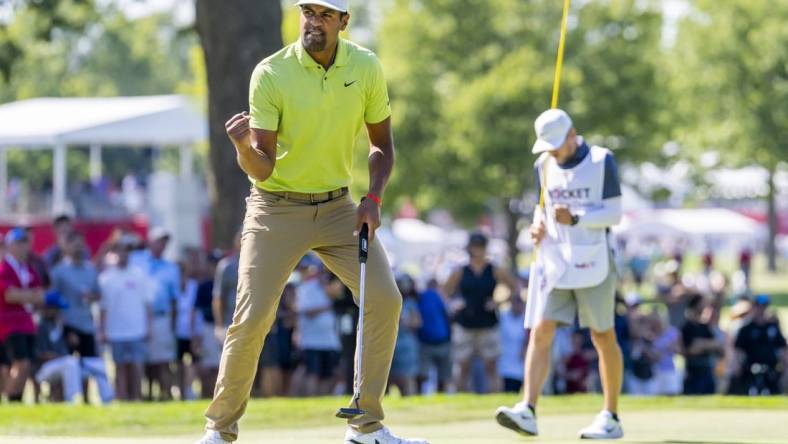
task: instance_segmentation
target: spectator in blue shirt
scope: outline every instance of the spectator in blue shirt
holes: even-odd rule
[[[418,304],[419,310],[422,320],[422,325],[418,332],[420,357],[420,368],[418,382],[418,386],[422,387],[424,382],[428,379],[430,370],[434,366],[437,370],[439,392],[445,392],[452,375],[451,336],[450,322],[445,303],[438,290],[438,282],[432,278],[427,285],[427,289],[420,294]]]
[[[402,396],[410,396],[416,394],[417,376],[419,372],[419,343],[416,332],[421,328],[422,322],[418,305],[418,294],[414,280],[407,273],[396,278],[397,285],[403,297],[403,303],[400,315],[399,327],[390,373],[390,384],[398,387]]]
[[[173,377],[170,365],[175,361],[176,355],[175,326],[175,307],[180,286],[180,272],[178,267],[175,263],[164,258],[163,254],[171,237],[170,233],[162,227],[156,227],[149,232],[147,249],[134,253],[130,260],[131,264],[142,269],[155,283],[155,290],[151,307],[152,313],[151,334],[148,340],[145,372],[149,382],[148,398],[152,398],[154,381],[159,385],[160,400],[169,400],[173,397],[171,392]]]
[[[84,250],[84,238],[82,234],[72,231],[66,235],[63,244],[63,252],[64,256],[53,269],[51,275],[53,288],[62,294],[68,306],[63,312],[64,328],[63,332],[70,354],[78,353],[81,358],[96,357],[95,323],[91,311],[92,305],[100,300],[100,294],[98,283],[98,274],[94,265],[85,259]]]

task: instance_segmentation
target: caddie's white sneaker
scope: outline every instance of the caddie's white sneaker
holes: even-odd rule
[[[395,436],[385,427],[375,432],[364,434],[354,430],[348,426],[345,437],[345,444],[429,444],[428,441],[420,439],[403,439]]]
[[[606,411],[601,411],[596,417],[590,426],[580,430],[579,435],[580,439],[618,439],[623,437],[623,430],[620,421],[616,420],[610,412]]]
[[[496,412],[496,419],[499,424],[504,427],[526,436],[534,436],[538,435],[537,423],[535,415],[525,402],[520,402],[512,408],[503,406],[498,408]]]
[[[197,444],[230,444],[230,442],[223,439],[218,431],[208,430],[205,434],[200,440],[195,443]]]

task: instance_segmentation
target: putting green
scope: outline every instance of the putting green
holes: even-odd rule
[[[752,444],[788,442],[788,398],[678,398],[624,398],[622,413],[626,443],[671,444]],[[0,420],[0,442],[11,444],[34,443],[64,444],[89,443],[128,444],[142,442],[148,444],[193,443],[200,434],[200,412],[205,403],[172,403],[161,405],[117,405],[109,408],[77,407],[81,419],[71,416],[67,407],[56,406],[30,407],[3,407],[4,414]],[[464,443],[477,444],[530,442],[563,443],[577,442],[576,432],[591,420],[600,402],[596,396],[546,398],[540,412],[541,436],[537,439],[521,437],[497,425],[492,418],[495,405],[515,400],[509,396],[462,396],[433,397],[387,401],[391,413],[386,422],[397,434],[427,438],[434,444]],[[342,442],[344,428],[341,421],[331,419],[327,413],[335,408],[338,399],[325,398],[310,400],[259,400],[251,403],[248,414],[243,422],[240,443],[307,443],[324,444]]]

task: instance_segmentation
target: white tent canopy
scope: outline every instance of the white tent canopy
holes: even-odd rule
[[[151,146],[155,147],[180,146],[182,176],[190,176],[192,165],[192,145],[207,138],[208,129],[206,121],[186,97],[174,95],[155,96],[100,98],[40,98],[21,101],[0,106],[0,195],[4,196],[7,182],[6,149],[35,149],[50,148],[54,150],[53,174],[53,212],[61,212],[65,208],[66,174],[66,151],[69,146],[89,146],[91,178],[101,176],[101,148],[108,145],[123,146]]]
[[[631,239],[668,238],[677,239],[681,238],[688,242],[690,247],[700,250],[705,249],[709,243],[716,249],[722,249],[745,245],[762,240],[765,235],[765,227],[757,222],[732,210],[721,208],[703,208],[701,209],[671,209],[645,210],[627,214],[621,224],[615,227],[613,232]]]
[[[0,106],[0,146],[26,147],[58,144],[75,145],[178,145],[194,143],[206,139],[207,129],[205,120],[184,97],[175,95],[155,96],[100,98],[40,98],[21,101]]]
[[[376,235],[383,245],[392,265],[397,271],[409,273],[421,279],[434,277],[441,281],[445,281],[457,266],[467,261],[466,248],[470,233],[462,229],[431,224],[415,218],[398,218],[377,230]],[[490,238],[488,246],[488,254],[494,264],[501,264],[510,256],[507,243],[500,238]]]

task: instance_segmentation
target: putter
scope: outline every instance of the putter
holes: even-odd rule
[[[359,408],[360,390],[360,382],[362,367],[362,355],[364,320],[365,286],[366,265],[368,254],[368,238],[369,232],[367,224],[363,224],[362,228],[359,234],[359,259],[360,267],[359,290],[359,317],[357,330],[356,351],[356,365],[354,383],[354,391],[352,404],[355,407],[341,408],[336,412],[336,417],[344,419],[354,419],[367,413]]]

